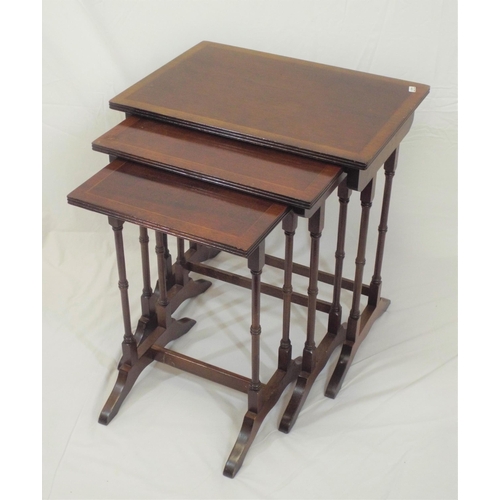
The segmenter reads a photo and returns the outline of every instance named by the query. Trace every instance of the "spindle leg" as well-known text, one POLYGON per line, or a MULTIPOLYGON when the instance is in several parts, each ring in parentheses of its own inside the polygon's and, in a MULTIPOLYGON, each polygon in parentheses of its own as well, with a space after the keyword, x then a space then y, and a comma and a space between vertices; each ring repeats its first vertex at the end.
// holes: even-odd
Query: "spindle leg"
POLYGON ((386 235, 388 230, 388 219, 393 179, 397 165, 398 153, 398 149, 396 149, 384 164, 385 180, 380 222, 378 230, 379 231, 374 270, 374 274, 371 281, 368 299, 368 303, 373 306, 377 305, 381 296, 381 291, 382 279, 381 274, 386 235))
POLYGON ((139 320, 134 336, 136 340, 137 344, 139 344, 143 341, 145 337, 151 333, 156 325, 156 321, 154 309, 152 302, 153 291, 151 287, 150 267, 149 256, 149 239, 148 232, 146 227, 140 226, 140 233, 139 240, 141 248, 142 275, 143 277, 143 288, 141 298, 141 317, 139 320))
POLYGON ((280 431, 287 433, 291 430, 318 374, 316 367, 315 325, 316 319, 316 303, 318 292, 318 278, 319 256, 320 240, 324 224, 324 206, 323 204, 309 220, 309 229, 311 238, 310 271, 308 293, 308 310, 306 340, 304 346, 302 360, 302 367, 299 375, 291 398, 281 420, 279 427, 280 431))
POLYGON ((363 273, 366 260, 365 258, 370 209, 372 204, 375 188, 375 179, 374 177, 361 193, 361 205, 362 209, 358 245, 357 256, 355 262, 355 275, 352 302, 350 314, 347 322, 346 339, 341 351, 340 356, 326 390, 325 395, 331 398, 335 398, 339 391, 346 374, 351 364, 362 339, 359 338, 361 327, 361 320, 360 303, 362 287, 363 273))
POLYGON ((261 332, 260 321, 260 304, 261 272, 265 261, 264 243, 261 244, 248 259, 248 264, 252 277, 252 288, 251 292, 252 298, 252 320, 250 330, 252 341, 252 364, 250 384, 248 395, 248 410, 244 417, 242 426, 235 444, 227 461, 223 472, 225 476, 233 478, 241 467, 247 453, 265 417, 278 401, 286 387, 296 378, 300 367, 300 358, 290 362, 285 370, 277 369, 266 385, 262 384, 260 380, 260 336, 261 332))
POLYGON ((140 237, 139 239, 141 247, 142 277, 143 275, 143 287, 141 299, 142 316, 147 316, 151 315, 150 300, 152 293, 150 272, 149 251, 149 239, 148 232, 146 227, 140 226, 140 237))
POLYGON ((158 327, 166 330, 156 341, 157 345, 165 345, 185 334, 196 322, 189 318, 184 318, 175 321, 172 317, 172 309, 177 307, 176 300, 186 290, 182 289, 179 293, 174 296, 174 300, 169 300, 168 291, 169 254, 168 249, 165 245, 167 240, 167 234, 157 231, 155 233, 156 243, 155 250, 157 255, 158 277, 158 299, 156 305, 156 315, 158 319, 158 327))
MULTIPOLYGON (((138 345, 153 331, 156 326, 156 318, 152 298, 153 292, 151 286, 149 254, 149 239, 148 232, 146 227, 140 226, 139 231, 139 240, 141 248, 142 275, 143 277, 143 288, 141 298, 141 316, 138 322, 134 335, 137 345, 138 345)), ((124 358, 122 357, 118 364, 118 368, 123 364, 124 358)))
POLYGON ((158 279, 159 295, 156 307, 156 312, 159 326, 166 328, 168 320, 167 315, 166 308, 168 304, 167 297, 167 282, 166 265, 164 241, 164 234, 156 230, 155 234, 156 242, 155 250, 157 255, 158 279))
POLYGON ((293 243, 295 232, 297 225, 297 216, 294 212, 290 212, 283 222, 282 225, 285 235, 285 248, 284 271, 283 300, 283 324, 282 337, 278 353, 278 368, 286 371, 291 361, 292 349, 290 339, 291 302, 293 292, 292 281, 293 259, 293 243))
POLYGON ((332 307, 329 314, 328 331, 334 333, 338 331, 341 325, 342 319, 342 308, 340 303, 340 299, 342 287, 343 264, 345 256, 345 240, 347 220, 347 212, 351 191, 347 186, 347 182, 345 181, 338 186, 339 210, 337 241, 337 248, 335 254, 335 268, 332 307))
MULTIPOLYGON (((130 321, 130 312, 128 300, 128 283, 126 279, 122 234, 123 222, 112 218, 108 218, 114 231, 119 273, 119 287, 121 292, 123 316, 125 331, 123 345, 123 353, 119 368, 117 380, 99 416, 99 423, 106 425, 112 420, 119 410, 123 402, 141 373, 153 360, 149 348, 154 343, 163 346, 187 333, 195 323, 193 319, 185 318, 176 321, 171 317, 172 312, 189 294, 200 293, 210 286, 209 282, 195 284, 190 291, 181 289, 180 293, 176 294, 172 303, 168 300, 167 291, 167 277, 168 261, 165 257, 165 234, 157 231, 155 234, 156 240, 155 250, 157 255, 158 273, 158 298, 155 311, 155 326, 142 341, 138 347, 135 337, 132 333, 130 321)), ((143 282, 146 293, 148 293, 149 273, 149 258, 146 265, 143 252, 143 282)), ((147 243, 142 232, 143 241, 140 243, 147 243)))
POLYGON ((251 296, 251 324, 250 331, 252 343, 251 344, 251 381, 248 393, 248 411, 244 418, 243 424, 236 442, 224 468, 224 475, 233 478, 240 468, 247 453, 256 435, 263 417, 258 418, 262 400, 260 396, 261 387, 260 376, 260 336, 261 332, 260 319, 260 298, 261 274, 265 258, 264 243, 263 243, 248 257, 248 266, 251 272, 252 279, 251 296))
POLYGON ((249 390, 248 407, 249 411, 258 412, 260 404, 259 397, 259 392, 261 388, 260 375, 260 338, 261 334, 260 315, 261 283, 261 275, 265 257, 264 244, 261 244, 257 250, 248 258, 248 265, 250 269, 252 278, 251 299, 251 324, 250 331, 252 343, 251 344, 251 382, 249 390))
MULTIPOLYGON (((114 232, 115 247, 116 251, 119 280, 118 284, 121 297, 122 313, 124 328, 124 336, 122 344, 122 357, 119 364, 119 373, 117 381, 110 396, 103 409, 99 418, 99 423, 107 423, 112 417, 108 420, 107 416, 111 414, 112 410, 116 405, 116 401, 123 391, 128 380, 130 380, 129 373, 131 367, 137 364, 138 359, 137 346, 136 340, 132 332, 130 316, 130 311, 128 295, 128 283, 126 275, 126 271, 123 241, 123 221, 109 216, 108 220, 114 232)), ((128 382, 131 388, 133 383, 128 382)))
POLYGON ((172 257, 168 245, 168 239, 167 234, 163 233, 163 242, 164 252, 165 268, 167 287, 168 291, 175 283, 175 276, 173 270, 172 257))
POLYGON ((109 217, 109 222, 112 227, 114 234, 117 263, 119 278, 118 286, 120 291, 124 329, 124 335, 122 345, 122 349, 123 353, 122 362, 132 364, 137 360, 137 344, 132 332, 129 301, 128 294, 128 283, 126 275, 125 257, 123 243, 123 221, 109 217))
MULTIPOLYGON (((185 240, 181 238, 177 238, 177 257, 176 262, 172 269, 172 277, 168 276, 168 266, 166 269, 167 275, 167 284, 171 283, 172 285, 167 286, 167 293, 170 313, 173 314, 174 312, 181 303, 189 298, 192 298, 204 292, 211 286, 211 282, 203 279, 194 280, 189 276, 189 272, 186 268, 187 257, 185 251, 185 240)), ((215 255, 219 252, 213 251, 208 247, 202 246, 201 249, 205 250, 204 255, 205 259, 215 255)), ((196 257, 197 250, 188 249, 190 259, 194 254, 196 257)))

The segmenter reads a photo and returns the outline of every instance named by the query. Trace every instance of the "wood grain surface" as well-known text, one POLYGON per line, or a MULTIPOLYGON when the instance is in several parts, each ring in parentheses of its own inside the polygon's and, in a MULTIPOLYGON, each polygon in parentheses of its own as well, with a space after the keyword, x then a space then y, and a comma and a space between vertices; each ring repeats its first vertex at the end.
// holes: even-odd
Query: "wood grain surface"
POLYGON ((340 181, 342 173, 341 167, 283 152, 257 146, 154 120, 132 116, 110 130, 93 142, 92 149, 114 156, 162 168, 207 181, 261 196, 299 208, 309 209, 322 198, 331 193, 340 181))
POLYGON ((202 42, 116 96, 110 102, 111 108, 171 122, 250 142, 330 161, 352 168, 366 169, 420 104, 430 90, 428 85, 305 61, 209 42, 202 42))
POLYGON ((248 256, 288 212, 287 206, 208 183, 147 166, 127 161, 115 160, 68 195, 68 203, 129 222, 201 243, 238 255, 248 256))

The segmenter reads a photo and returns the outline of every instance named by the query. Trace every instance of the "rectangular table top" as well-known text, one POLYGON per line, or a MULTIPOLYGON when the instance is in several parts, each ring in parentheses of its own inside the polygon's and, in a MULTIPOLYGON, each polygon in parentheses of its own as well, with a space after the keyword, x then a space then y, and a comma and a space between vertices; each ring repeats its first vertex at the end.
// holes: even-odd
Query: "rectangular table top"
POLYGON ((213 133, 333 162, 343 166, 358 169, 367 169, 394 136, 411 117, 430 89, 427 85, 254 51, 210 42, 202 42, 116 96, 110 102, 111 108, 195 128, 213 133))
POLYGON ((137 116, 131 116, 93 142, 93 149, 118 157, 158 167, 268 198, 301 209, 309 209, 332 192, 342 178, 342 168, 327 163, 226 138, 137 116))
POLYGON ((68 195, 68 203, 80 207, 176 236, 212 246, 220 250, 248 257, 270 232, 289 211, 287 206, 212 184, 144 165, 122 160, 115 160, 68 195))

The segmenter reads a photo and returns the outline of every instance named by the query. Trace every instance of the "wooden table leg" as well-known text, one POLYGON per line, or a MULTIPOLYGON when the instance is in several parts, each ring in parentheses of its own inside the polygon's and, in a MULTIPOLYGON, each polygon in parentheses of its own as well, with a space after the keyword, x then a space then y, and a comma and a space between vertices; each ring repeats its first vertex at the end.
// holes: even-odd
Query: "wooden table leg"
POLYGON ((376 253, 374 271, 368 293, 368 304, 362 314, 359 313, 359 297, 360 291, 366 241, 366 232, 368 225, 368 213, 373 196, 373 189, 369 184, 362 194, 362 204, 363 208, 362 221, 362 226, 360 230, 360 241, 358 251, 358 257, 356 261, 356 275, 352 309, 348 324, 347 339, 343 347, 338 361, 327 387, 325 395, 331 398, 335 398, 339 391, 348 370, 359 347, 366 336, 375 320, 386 311, 390 303, 388 299, 381 298, 381 286, 382 282, 381 273, 388 219, 392 186, 398 159, 398 147, 384 163, 385 181, 376 253), (365 194, 366 189, 370 191, 365 194))
POLYGON ((141 308, 143 316, 149 317, 153 311, 151 309, 150 301, 153 291, 151 287, 150 267, 149 256, 149 239, 147 227, 140 226, 140 235, 139 239, 141 247, 141 257, 143 281, 143 288, 141 298, 141 308))
MULTIPOLYGON (((136 364, 138 360, 137 345, 136 339, 132 333, 128 292, 128 283, 126 275, 126 269, 123 242, 123 221, 109 216, 108 220, 113 230, 115 243, 119 279, 118 286, 120 290, 122 309, 122 313, 124 328, 124 336, 122 344, 122 357, 119 364, 119 375, 112 392, 110 398, 116 399, 123 390, 129 378, 128 374, 128 370, 121 370, 125 366, 132 366, 136 364)), ((107 408, 106 404, 99 418, 100 423, 103 418, 103 413, 107 408)), ((106 413, 111 413, 107 410, 106 413)))
POLYGON ((240 468, 247 453, 256 435, 262 420, 257 418, 262 405, 262 400, 260 396, 261 385, 259 372, 260 362, 260 336, 261 332, 260 319, 260 280, 265 256, 263 243, 248 259, 248 266, 251 272, 252 277, 251 300, 251 316, 252 320, 250 330, 252 342, 251 347, 251 381, 248 393, 248 410, 244 418, 244 421, 236 442, 224 468, 224 475, 230 477, 234 477, 240 468))
POLYGON ((348 204, 350 199, 351 191, 347 186, 347 181, 343 181, 339 186, 338 190, 339 206, 339 213, 337 239, 337 246, 335 254, 335 270, 333 286, 333 294, 332 307, 329 314, 328 331, 334 333, 338 331, 341 326, 342 320, 342 308, 340 302, 341 291, 342 289, 343 265, 345 255, 345 239, 347 223, 347 214, 348 204))
POLYGON ((169 250, 168 243, 168 238, 166 233, 162 233, 163 239, 164 252, 165 266, 167 286, 167 290, 171 288, 175 283, 175 274, 173 270, 172 256, 169 250))
POLYGON ((380 304, 379 310, 375 312, 375 308, 369 305, 365 310, 362 315, 360 311, 360 302, 363 284, 363 273, 366 260, 365 259, 370 210, 372 205, 375 189, 375 179, 374 177, 361 193, 361 205, 362 209, 357 254, 355 262, 356 266, 351 310, 347 323, 346 339, 342 347, 340 356, 326 390, 325 395, 331 398, 335 398, 339 391, 345 378, 347 372, 362 341, 365 337, 375 317, 368 319, 374 312, 378 317, 387 307, 386 302, 380 304))
MULTIPOLYGON (((159 243, 161 250, 160 252, 163 256, 163 272, 166 282, 167 300, 171 314, 184 301, 204 292, 210 286, 210 282, 206 280, 198 280, 194 281, 190 279, 186 270, 181 267, 177 270, 172 264, 172 257, 169 250, 167 233, 159 233, 155 251, 159 243), (176 272, 180 284, 176 287, 176 272)), ((134 335, 137 344, 143 342, 147 336, 151 334, 158 325, 158 319, 156 315, 156 309, 159 293, 159 282, 157 282, 154 293, 151 287, 151 278, 149 256, 149 239, 147 227, 139 226, 140 233, 139 240, 141 248, 141 256, 143 283, 143 288, 141 298, 141 317, 138 322, 134 335)), ((196 257, 205 259, 217 254, 209 247, 196 248, 196 257)), ((178 243, 181 249, 181 256, 178 260, 183 264, 183 241, 178 243)), ((123 363, 123 357, 119 362, 118 367, 123 363)), ((176 266, 183 266, 178 262, 176 266)))
POLYGON ((183 301, 196 296, 204 292, 211 286, 211 282, 203 279, 193 280, 189 275, 189 271, 187 268, 188 258, 199 259, 203 260, 210 258, 219 252, 209 252, 208 247, 202 246, 193 250, 191 247, 185 254, 185 240, 182 238, 177 238, 177 258, 175 264, 170 269, 170 276, 167 269, 167 286, 168 300, 171 314, 183 301))
POLYGON ((285 257, 284 274, 283 297, 283 316, 282 337, 278 353, 278 368, 282 370, 287 370, 291 362, 292 350, 290 339, 291 304, 293 289, 292 285, 293 257, 293 241, 298 221, 298 217, 294 212, 290 212, 283 221, 282 225, 285 235, 285 257))
POLYGON ((352 362, 356 349, 357 339, 360 332, 360 303, 366 248, 370 209, 372 204, 375 188, 375 179, 373 179, 365 188, 361 193, 361 202, 362 210, 357 253, 353 295, 351 309, 347 324, 346 339, 342 348, 341 354, 329 383, 325 394, 329 397, 334 398, 339 391, 348 369, 352 362))
MULTIPOLYGON (((141 339, 139 346, 132 332, 130 320, 130 311, 128 297, 128 283, 126 277, 125 262, 122 233, 123 222, 112 218, 108 218, 114 232, 118 266, 119 278, 125 334, 122 346, 123 353, 116 382, 109 397, 104 406, 99 417, 99 422, 106 425, 114 418, 126 397, 141 373, 153 360, 149 352, 150 347, 154 344, 164 346, 188 332, 196 324, 194 320, 187 318, 175 321, 172 317, 172 312, 188 297, 201 292, 210 286, 210 282, 205 281, 201 284, 190 280, 193 284, 187 289, 183 288, 169 300, 167 283, 168 261, 165 257, 166 251, 164 234, 157 231, 155 251, 157 255, 158 275, 158 294, 155 311, 151 316, 154 320, 154 329, 141 339)), ((149 259, 145 259, 143 251, 143 280, 148 294, 149 270, 149 259)), ((141 244, 147 243, 143 232, 141 244)))
MULTIPOLYGON (((134 335, 137 344, 140 344, 149 334, 153 332, 157 325, 156 316, 153 298, 153 291, 151 287, 150 265, 149 258, 149 238, 147 228, 140 226, 139 230, 140 232, 139 240, 141 248, 142 276, 143 276, 143 288, 141 298, 141 316, 138 322, 134 335)), ((118 368, 125 362, 122 356, 118 364, 118 368)))
MULTIPOLYGON (((291 361, 291 356, 285 367, 283 360, 285 359, 283 351, 279 350, 278 368, 267 384, 263 385, 260 381, 259 369, 260 359, 260 336, 261 332, 260 319, 260 279, 265 260, 264 242, 259 247, 248 259, 248 264, 252 277, 252 303, 251 310, 252 320, 250 331, 252 338, 252 363, 251 380, 248 393, 248 410, 244 417, 241 429, 235 444, 226 463, 223 474, 228 477, 233 478, 241 467, 247 453, 265 417, 275 405, 288 384, 295 380, 300 368, 300 358, 291 361)), ((283 224, 285 232, 292 233, 295 223, 293 217, 283 224)), ((288 331, 284 331, 282 343, 287 344, 288 331)), ((289 251, 286 255, 291 255, 290 239, 288 245, 289 251)), ((284 317, 290 311, 284 306, 284 317)), ((291 264, 288 260, 285 267, 291 268, 291 264)), ((288 353, 288 347, 285 347, 284 351, 288 353)), ((289 281, 286 277, 287 288, 289 281)), ((292 234, 287 235, 292 238, 292 234)))
POLYGON ((318 373, 315 371, 317 358, 315 340, 316 302, 318 291, 319 244, 324 224, 324 203, 309 220, 309 229, 311 237, 310 269, 309 276, 308 299, 308 308, 306 338, 304 346, 301 366, 301 370, 297 379, 292 396, 286 408, 279 425, 279 430, 283 432, 288 433, 292 428, 316 378, 318 373))
POLYGON ((381 297, 381 291, 382 279, 381 274, 386 235, 388 230, 388 219, 393 179, 397 165, 398 153, 399 148, 397 148, 384 164, 385 177, 385 181, 382 206, 380 222, 378 229, 379 233, 377 245, 374 273, 370 285, 370 291, 368 297, 368 303, 373 306, 377 305, 381 297))
POLYGON ((122 344, 123 357, 122 359, 124 363, 132 364, 137 361, 137 343, 133 335, 131 326, 130 311, 128 292, 128 283, 126 275, 126 269, 123 242, 123 221, 109 217, 109 222, 112 227, 114 234, 117 263, 119 278, 118 286, 120 291, 122 308, 122 315, 124 327, 124 336, 122 344))

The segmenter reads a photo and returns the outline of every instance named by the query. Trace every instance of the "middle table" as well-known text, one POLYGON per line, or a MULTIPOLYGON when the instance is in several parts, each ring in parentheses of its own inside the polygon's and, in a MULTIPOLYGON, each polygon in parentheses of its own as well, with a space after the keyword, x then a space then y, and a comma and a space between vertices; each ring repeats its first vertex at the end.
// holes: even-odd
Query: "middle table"
MULTIPOLYGON (((280 430, 288 432, 294 424, 316 378, 326 364, 335 348, 345 341, 345 330, 341 324, 340 292, 342 288, 354 291, 354 281, 341 278, 346 226, 345 209, 350 194, 345 181, 346 175, 340 167, 313 159, 298 157, 294 154, 215 136, 202 132, 136 116, 129 117, 93 142, 93 149, 123 159, 135 161, 234 189, 286 204, 293 209, 284 229, 287 236, 284 260, 267 254, 266 264, 283 269, 286 277, 293 272, 309 278, 308 296, 293 292, 291 280, 286 283, 284 289, 266 283, 262 283, 262 292, 280 298, 286 293, 291 293, 291 302, 308 307, 305 345, 302 354, 302 370, 280 424, 280 430), (320 238, 324 227, 325 201, 337 187, 341 205, 335 275, 319 271, 320 238), (293 263, 293 240, 298 216, 307 217, 311 240, 310 267, 293 263), (328 329, 317 347, 315 341, 316 310, 329 313, 328 329), (318 300, 318 280, 334 285, 332 302, 318 300)), ((244 278, 205 264, 202 250, 194 246, 184 265, 190 271, 246 287, 250 284, 244 278)))

